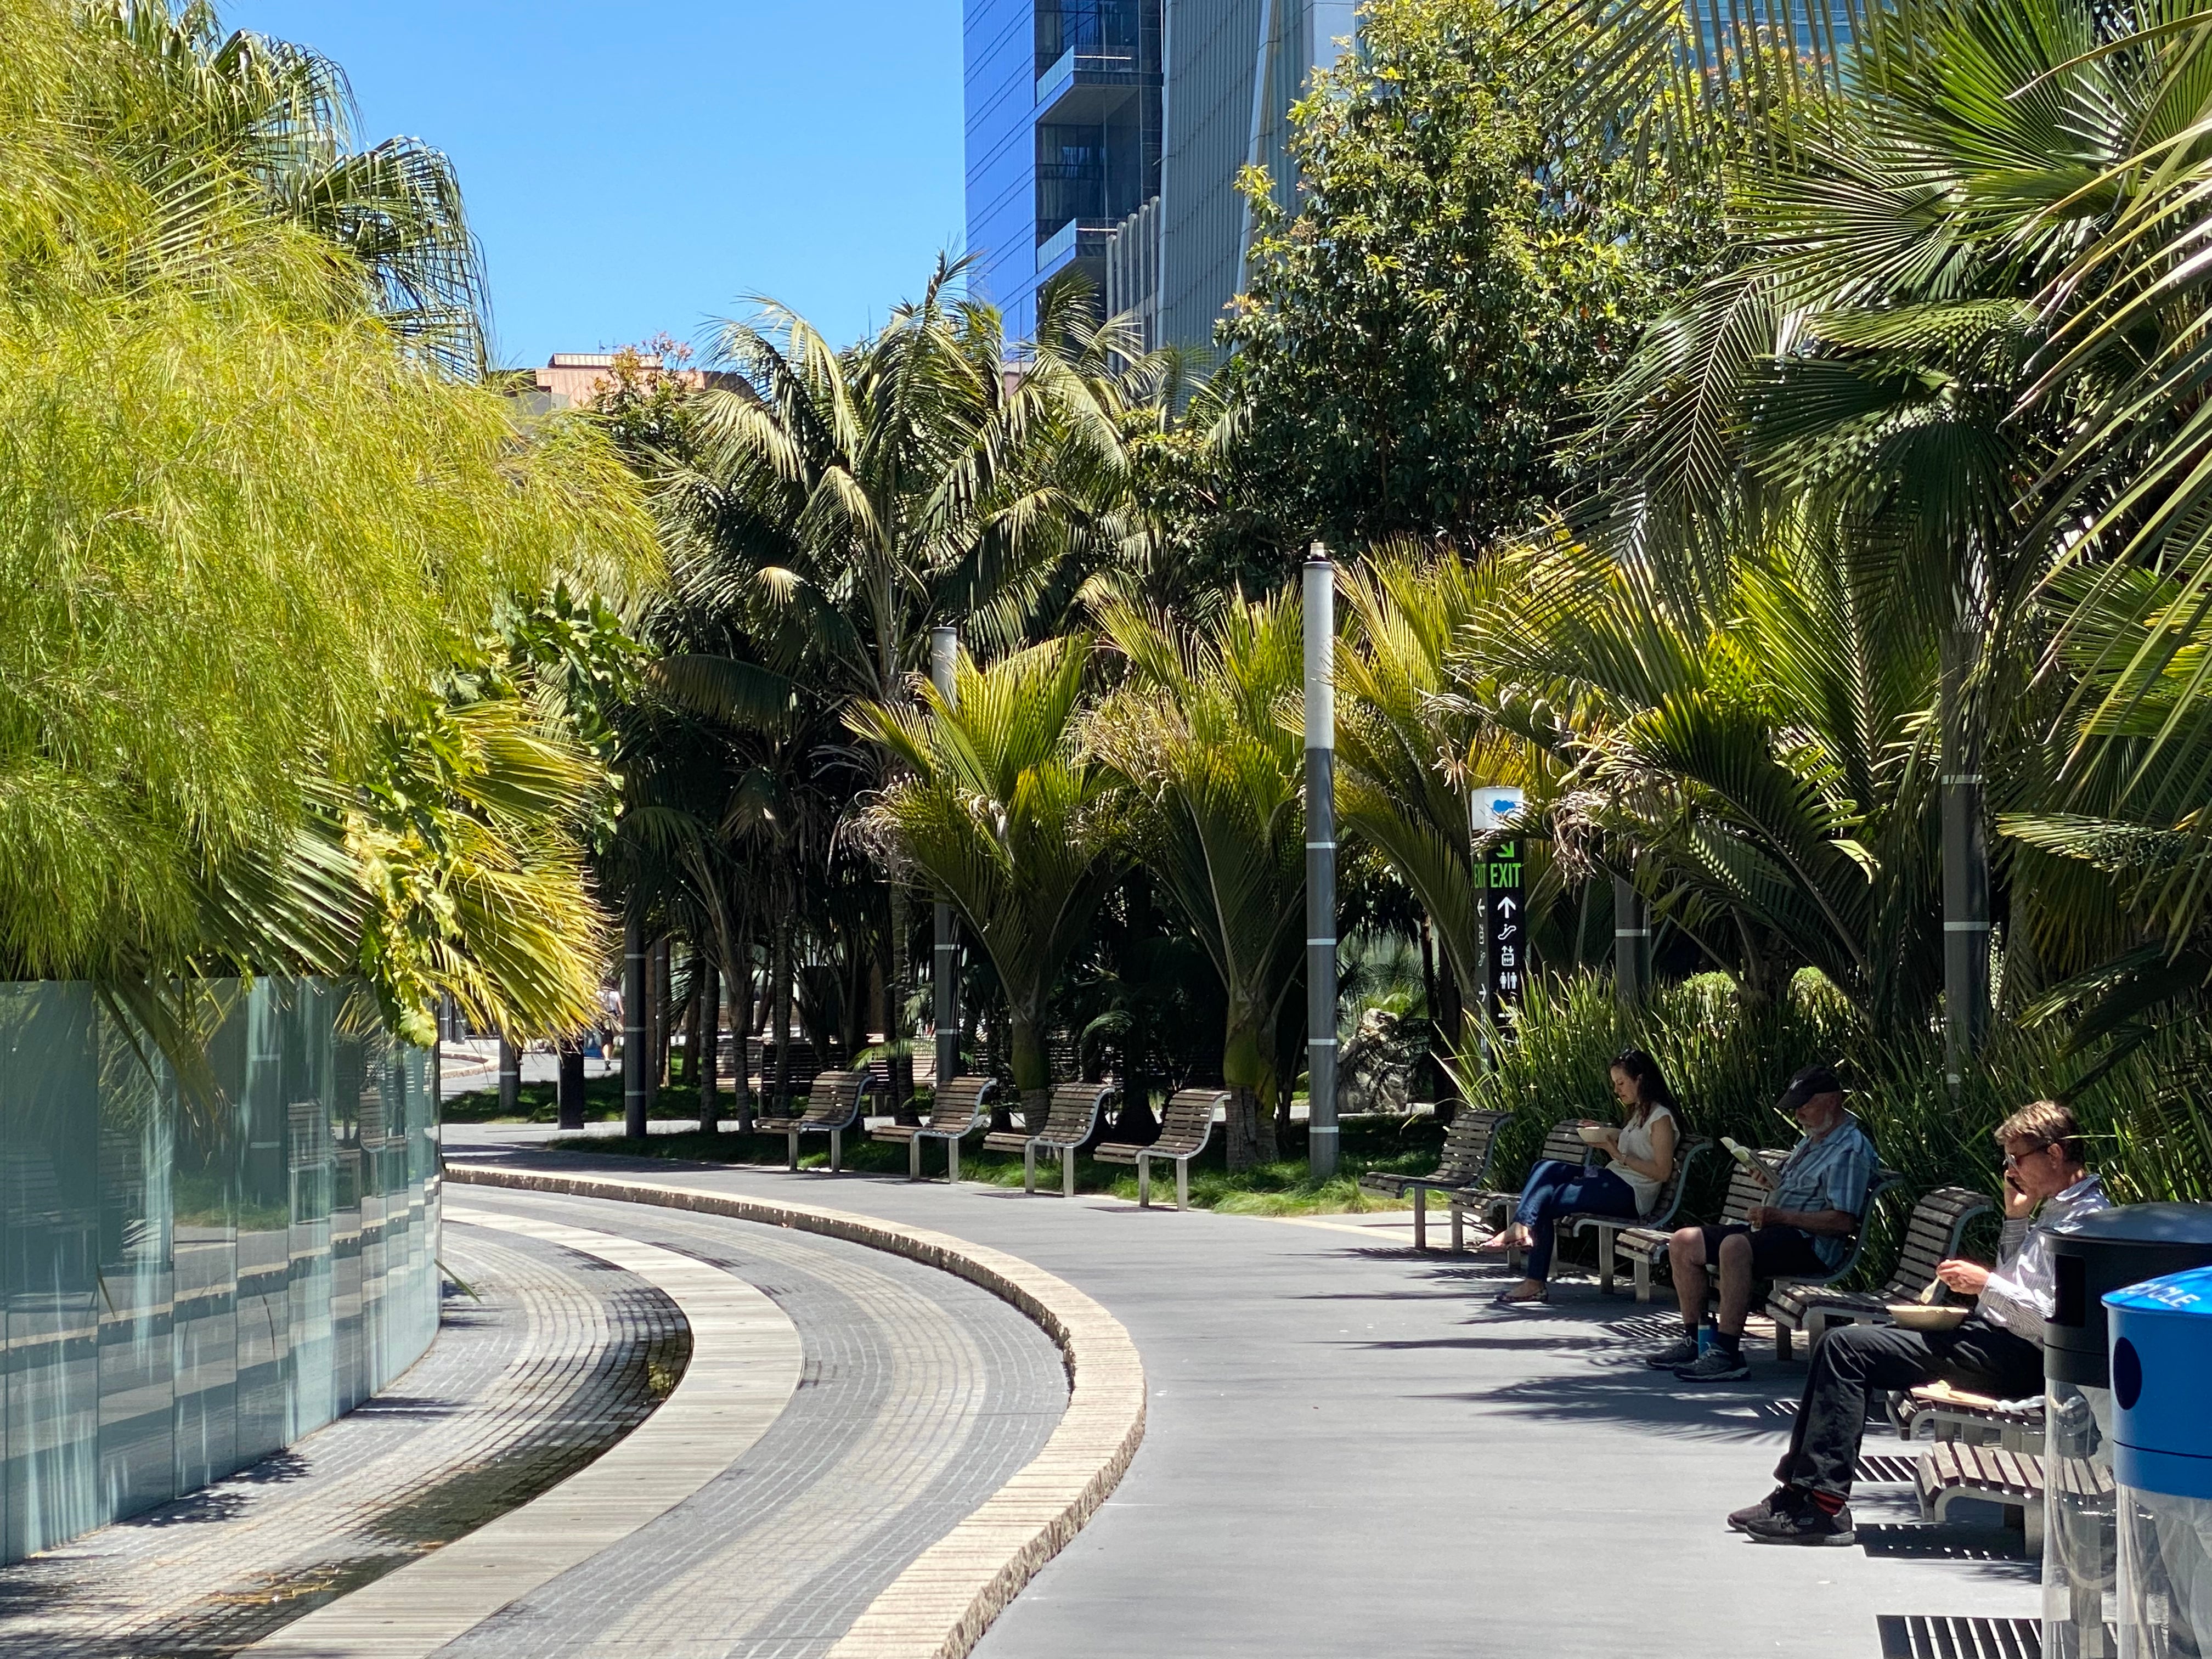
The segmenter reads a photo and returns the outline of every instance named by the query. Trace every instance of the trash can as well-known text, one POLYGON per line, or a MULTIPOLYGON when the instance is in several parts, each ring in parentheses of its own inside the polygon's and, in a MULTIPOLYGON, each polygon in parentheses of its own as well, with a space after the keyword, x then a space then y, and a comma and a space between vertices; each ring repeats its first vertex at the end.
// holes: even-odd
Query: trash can
POLYGON ((2050 1238, 2055 1279, 2055 1309, 2045 1327, 2045 1414, 2043 1652, 2046 1659, 2116 1659, 2118 1650, 2112 1393, 2106 1296, 2129 1285, 2212 1264, 2212 1206, 2164 1203, 2117 1207, 2077 1216, 2053 1229, 2050 1238))
POLYGON ((2112 1438, 2118 1542, 2118 1648, 2121 1659, 2181 1659, 2212 1653, 2212 1269, 2199 1269, 2154 1279, 2106 1296, 2110 1334, 2113 1414, 2112 1438))

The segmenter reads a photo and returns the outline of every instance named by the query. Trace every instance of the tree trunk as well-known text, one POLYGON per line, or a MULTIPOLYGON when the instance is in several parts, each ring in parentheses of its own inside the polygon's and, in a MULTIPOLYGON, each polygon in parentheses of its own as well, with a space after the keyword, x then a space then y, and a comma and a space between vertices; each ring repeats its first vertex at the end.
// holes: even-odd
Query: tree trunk
POLYGON ((1261 1115, 1259 1098, 1255 1091, 1242 1087, 1233 1087, 1230 1092, 1224 1140, 1224 1158, 1229 1172, 1234 1174, 1251 1168, 1259 1162, 1259 1124, 1261 1115))
POLYGON ((792 945, 793 905, 787 902, 779 906, 776 916, 775 940, 771 956, 771 1009, 769 1036, 775 1045, 775 1087, 770 1097, 772 1115, 789 1116, 791 1079, 789 1033, 792 1021, 793 966, 792 945))
POLYGON ((754 1109, 749 1050, 757 1012, 756 988, 750 956, 750 915, 747 924, 739 933, 734 960, 738 980, 734 993, 732 1026, 736 1059, 735 1099, 738 1133, 745 1135, 754 1131, 754 1109))
POLYGON ((672 939, 665 934, 656 946, 654 956, 654 1085, 656 1089, 668 1085, 675 1018, 672 969, 672 939))
POLYGON ((581 1131, 586 1126, 585 1058, 581 1040, 564 1039, 556 1043, 556 1099, 557 1127, 563 1131, 581 1131))
POLYGON ((912 1058, 909 1047, 913 1033, 907 1022, 912 976, 911 963, 912 906, 910 895, 902 883, 892 882, 889 892, 890 927, 889 975, 885 986, 884 1035, 892 1049, 890 1068, 893 1103, 902 1120, 920 1121, 915 1111, 912 1058))
POLYGON ((707 1133, 719 1133, 720 1113, 719 1088, 719 1041, 720 1021, 720 984, 719 973, 712 961, 702 955, 695 960, 694 981, 695 1028, 702 1033, 694 1049, 693 1074, 699 1091, 701 1131, 707 1133))
POLYGON ((1025 1129, 1033 1133, 1042 1129, 1048 1112, 1052 1085, 1046 1035, 1042 1011, 1012 1012, 1011 1018, 1012 1070, 1023 1107, 1025 1129))

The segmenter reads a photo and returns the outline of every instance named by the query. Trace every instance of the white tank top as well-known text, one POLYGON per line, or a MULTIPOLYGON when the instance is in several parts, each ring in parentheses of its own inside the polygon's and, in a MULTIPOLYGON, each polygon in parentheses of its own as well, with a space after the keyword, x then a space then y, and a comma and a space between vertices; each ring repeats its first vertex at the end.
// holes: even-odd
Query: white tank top
MULTIPOLYGON (((1673 1121, 1673 1114, 1664 1106, 1654 1106, 1640 1122, 1623 1127, 1617 1144, 1623 1153, 1649 1163, 1656 1157, 1652 1138, 1653 1127, 1662 1118, 1673 1121)), ((1633 1192, 1639 1217, 1650 1212, 1665 1181, 1643 1175, 1616 1158, 1608 1167, 1633 1192)))

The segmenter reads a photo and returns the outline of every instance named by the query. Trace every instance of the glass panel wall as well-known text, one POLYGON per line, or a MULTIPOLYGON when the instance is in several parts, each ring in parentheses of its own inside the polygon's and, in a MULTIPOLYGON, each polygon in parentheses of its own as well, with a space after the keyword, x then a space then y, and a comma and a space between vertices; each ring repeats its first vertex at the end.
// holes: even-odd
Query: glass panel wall
POLYGON ((412 1364, 434 1336, 438 1315, 435 1057, 390 1040, 359 987, 324 981, 263 979, 200 986, 199 1036, 167 1054, 133 1019, 87 984, 0 983, 0 1560, 13 1560, 227 1474, 327 1423, 412 1364))

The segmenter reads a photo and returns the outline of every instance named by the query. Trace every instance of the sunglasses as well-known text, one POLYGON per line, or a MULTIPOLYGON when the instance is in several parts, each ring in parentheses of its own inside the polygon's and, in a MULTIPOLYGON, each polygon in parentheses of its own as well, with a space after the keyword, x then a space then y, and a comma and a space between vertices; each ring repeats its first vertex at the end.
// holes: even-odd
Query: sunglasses
POLYGON ((2039 1141, 2024 1153, 2008 1153, 2004 1156, 2002 1167, 2008 1170, 2017 1168, 2024 1158, 2030 1158, 2049 1150, 2053 1144, 2046 1141, 2039 1141))

